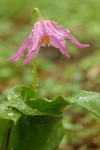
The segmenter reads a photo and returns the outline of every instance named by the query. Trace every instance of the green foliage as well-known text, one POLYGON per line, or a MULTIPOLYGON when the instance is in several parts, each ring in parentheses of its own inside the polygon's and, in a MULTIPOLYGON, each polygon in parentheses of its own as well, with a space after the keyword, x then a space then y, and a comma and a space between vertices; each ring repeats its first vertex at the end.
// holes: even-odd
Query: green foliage
POLYGON ((10 148, 8 149, 16 148, 16 150, 34 150, 54 150, 60 142, 63 137, 63 131, 62 124, 60 120, 52 117, 46 116, 31 117, 29 116, 22 116, 18 122, 16 128, 15 125, 12 129, 10 144, 10 148))
POLYGON ((81 106, 86 109, 91 111, 92 112, 100 119, 100 94, 95 92, 85 91, 76 91, 78 92, 74 92, 76 93, 71 97, 66 100, 72 104, 78 105, 81 106))
POLYGON ((5 119, 1 119, 1 116, 0 118, 0 146, 1 144, 0 149, 4 144, 5 138, 9 129, 12 125, 12 121, 5 119))
POLYGON ((8 97, 8 102, 9 100, 8 106, 11 106, 17 109, 22 113, 26 114, 27 115, 39 115, 40 113, 38 110, 30 108, 27 103, 30 99, 32 96, 33 98, 33 94, 32 90, 26 87, 22 86, 18 86, 9 91, 8 95, 7 99, 8 97))
POLYGON ((0 97, 0 118, 2 119, 6 119, 14 121, 15 125, 17 121, 20 117, 21 115, 21 113, 14 108, 13 108, 10 106, 8 106, 8 102, 7 99, 6 101, 4 97, 0 97))
POLYGON ((8 105, 13 107, 17 109, 21 112, 27 115, 32 115, 30 116, 37 115, 45 115, 56 116, 61 114, 63 112, 61 111, 63 107, 67 104, 63 99, 62 97, 59 97, 53 101, 51 100, 40 98, 38 98, 34 99, 33 91, 27 87, 23 86, 17 86, 15 87, 11 90, 9 91, 8 96, 8 98, 7 96, 9 102, 8 105))
POLYGON ((16 121, 20 118, 21 114, 17 111, 14 109, 10 107, 6 107, 5 104, 1 104, 0 107, 0 118, 13 120, 16 124, 16 121))
MULTIPOLYGON (((100 98, 100 94, 94 92, 84 91, 76 91, 71 97, 65 98, 67 97, 62 97, 60 96, 53 100, 51 100, 43 98, 38 98, 34 99, 34 95, 31 89, 27 87, 20 85, 17 86, 10 90, 7 97, 8 101, 1 102, 0 106, 0 121, 2 121, 1 119, 6 119, 13 120, 14 122, 18 121, 17 122, 16 124, 10 124, 10 121, 6 123, 2 122, 1 127, 4 126, 4 132, 0 129, 0 137, 2 137, 2 134, 6 132, 8 130, 12 130, 10 131, 9 144, 9 150, 13 149, 20 150, 24 149, 25 150, 29 149, 30 150, 34 149, 37 150, 52 150, 56 149, 60 142, 63 136, 64 132, 62 127, 61 118, 62 115, 65 107, 69 105, 76 105, 81 106, 92 112, 97 115, 97 116, 100 120, 100 102, 99 104, 100 98)), ((3 135, 2 142, 2 150, 5 150, 5 147, 7 147, 8 136, 7 135, 3 135)))
MULTIPOLYGON (((39 150, 49 150, 54 149, 58 146, 60 142, 63 137, 64 132, 62 126, 61 120, 62 108, 63 107, 65 106, 66 102, 60 98, 55 100, 56 101, 51 101, 44 99, 40 99, 34 100, 33 98, 34 96, 32 90, 24 86, 17 86, 11 90, 10 91, 8 94, 7 99, 8 97, 8 102, 1 104, 8 107, 11 107, 17 111, 19 112, 20 111, 22 115, 20 119, 18 121, 16 125, 13 124, 11 127, 11 130, 9 150, 16 147, 16 150, 28 149, 30 150, 34 149, 39 150), (41 109, 41 107, 44 107, 44 109, 41 109)), ((2 145, 3 148, 2 149, 6 147, 6 143, 5 141, 2 145)), ((5 114, 3 115, 6 115, 6 113, 4 112, 5 114)), ((10 115, 12 115, 11 112, 10 115)))

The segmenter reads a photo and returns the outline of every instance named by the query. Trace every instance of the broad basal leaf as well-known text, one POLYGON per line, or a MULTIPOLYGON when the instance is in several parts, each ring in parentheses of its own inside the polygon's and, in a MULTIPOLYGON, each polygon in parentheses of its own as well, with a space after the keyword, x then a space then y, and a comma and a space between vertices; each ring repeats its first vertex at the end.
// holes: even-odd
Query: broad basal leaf
POLYGON ((34 99, 33 91, 27 87, 23 86, 18 86, 14 87, 8 94, 8 98, 7 96, 9 102, 9 106, 11 106, 17 109, 24 114, 33 116, 34 115, 49 115, 54 116, 61 115, 64 107, 68 104, 63 98, 59 96, 59 97, 54 100, 49 100, 45 98, 40 98, 34 99))
POLYGON ((81 106, 88 110, 92 112, 100 119, 100 94, 99 93, 86 91, 84 91, 80 90, 76 92, 69 98, 64 98, 65 100, 71 104, 73 104, 81 106))
POLYGON ((30 108, 31 107, 35 109, 38 109, 41 113, 45 113, 44 114, 53 116, 62 115, 64 107, 70 103, 68 102, 67 102, 60 96, 58 97, 54 100, 49 100, 45 98, 46 99, 39 98, 35 99, 31 99, 31 101, 29 101, 30 108))
POLYGON ((5 106, 5 102, 4 104, 0 104, 0 118, 5 119, 13 120, 16 124, 16 121, 20 118, 21 114, 21 113, 13 108, 5 106))
POLYGON ((23 86, 17 86, 15 87, 9 91, 7 98, 8 98, 9 103, 8 105, 13 107, 17 109, 21 112, 27 115, 39 115, 41 114, 38 110, 30 108, 27 104, 27 101, 30 101, 30 98, 33 97, 33 91, 27 87, 23 86))
POLYGON ((27 87, 23 86, 17 86, 11 90, 8 95, 8 102, 7 102, 0 104, 0 117, 4 119, 9 119, 14 121, 15 123, 17 120, 17 124, 12 126, 11 135, 9 146, 8 150, 14 149, 19 150, 52 150, 56 149, 61 140, 63 136, 63 130, 60 116, 62 115, 64 107, 68 105, 78 105, 83 107, 97 115, 99 119, 100 117, 100 94, 93 92, 83 91, 79 91, 75 92, 71 97, 67 97, 69 98, 59 96, 54 100, 50 100, 43 98, 38 98, 34 99, 33 91, 27 87), (21 113, 23 115, 20 117, 21 113))
POLYGON ((11 106, 17 109, 21 112, 28 115, 47 115, 54 116, 61 115, 63 111, 64 107, 65 107, 72 104, 79 105, 89 110, 95 114, 100 118, 100 94, 99 94, 95 92, 84 91, 80 90, 75 92, 71 97, 65 98, 67 97, 62 97, 60 96, 58 97, 54 100, 49 100, 45 98, 40 98, 34 99, 33 91, 27 87, 23 86, 17 86, 11 90, 8 95, 9 106, 11 106))
POLYGON ((52 150, 56 149, 60 142, 63 137, 64 132, 63 129, 60 117, 59 119, 54 117, 46 116, 27 116, 23 115, 18 121, 16 126, 13 126, 11 134, 9 149, 9 150, 13 149, 18 150, 52 150))

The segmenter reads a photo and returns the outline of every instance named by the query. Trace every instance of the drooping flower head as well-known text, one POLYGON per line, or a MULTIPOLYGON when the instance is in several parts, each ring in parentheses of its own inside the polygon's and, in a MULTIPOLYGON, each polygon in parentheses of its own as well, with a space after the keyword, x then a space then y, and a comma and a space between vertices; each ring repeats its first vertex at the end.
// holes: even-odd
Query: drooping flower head
POLYGON ((27 55, 25 61, 22 63, 26 64, 30 63, 37 55, 41 46, 52 46, 59 49, 64 56, 68 58, 70 58, 70 57, 67 51, 66 39, 69 39, 72 43, 78 47, 83 48, 85 48, 89 46, 89 45, 79 43, 70 32, 68 29, 64 29, 63 27, 59 25, 55 22, 47 19, 42 19, 44 18, 40 19, 35 23, 29 36, 24 42, 20 48, 18 50, 14 56, 7 60, 10 61, 15 61, 19 60, 19 58, 23 56, 26 49, 27 49, 27 55))

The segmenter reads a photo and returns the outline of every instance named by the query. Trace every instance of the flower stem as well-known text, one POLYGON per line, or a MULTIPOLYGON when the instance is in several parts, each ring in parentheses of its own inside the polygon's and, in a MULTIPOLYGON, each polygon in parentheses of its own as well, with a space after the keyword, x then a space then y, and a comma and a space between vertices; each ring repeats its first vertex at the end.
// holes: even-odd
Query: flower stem
MULTIPOLYGON (((33 62, 33 71, 32 69, 33 77, 33 87, 34 97, 38 96, 37 95, 37 68, 36 59, 34 59, 33 62)), ((32 24, 36 24, 34 23, 38 20, 37 19, 41 18, 41 15, 38 8, 34 8, 33 10, 32 19, 32 24)))
POLYGON ((33 62, 33 72, 32 70, 33 76, 33 87, 34 97, 38 96, 37 95, 37 68, 36 59, 34 59, 33 62))
POLYGON ((40 12, 38 8, 34 8, 33 10, 33 14, 34 12, 36 14, 37 12, 38 17, 42 18, 40 17, 42 17, 40 12))
POLYGON ((42 18, 41 14, 38 8, 34 8, 33 10, 32 17, 32 24, 33 24, 40 18, 42 18))

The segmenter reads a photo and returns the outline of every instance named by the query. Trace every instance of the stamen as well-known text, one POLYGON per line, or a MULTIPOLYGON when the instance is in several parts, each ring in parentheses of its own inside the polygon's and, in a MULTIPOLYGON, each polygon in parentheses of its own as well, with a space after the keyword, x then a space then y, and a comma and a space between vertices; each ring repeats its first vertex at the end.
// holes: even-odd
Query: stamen
POLYGON ((47 44, 50 44, 50 40, 49 36, 45 35, 45 39, 47 44))
POLYGON ((45 47, 47 43, 48 46, 50 46, 50 37, 47 35, 43 35, 45 36, 41 39, 40 44, 40 45, 45 47))
POLYGON ((41 40, 40 45, 43 46, 45 42, 45 35, 41 40))

